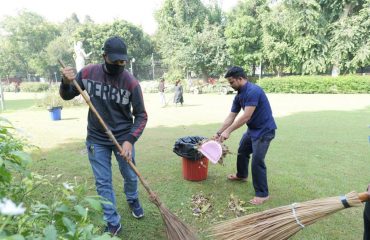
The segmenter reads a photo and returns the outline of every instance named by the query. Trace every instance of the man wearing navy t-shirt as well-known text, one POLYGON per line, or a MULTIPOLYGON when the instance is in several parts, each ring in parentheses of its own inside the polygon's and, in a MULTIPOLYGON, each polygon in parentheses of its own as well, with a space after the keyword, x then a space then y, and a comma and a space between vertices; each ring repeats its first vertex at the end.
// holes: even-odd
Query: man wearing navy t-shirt
POLYGON ((230 174, 227 178, 231 181, 247 181, 250 156, 252 153, 252 160, 251 167, 253 184, 255 191, 255 197, 249 201, 251 204, 258 205, 269 199, 269 195, 265 160, 265 156, 268 150, 270 143, 275 136, 275 129, 277 129, 269 102, 265 93, 260 87, 248 81, 244 71, 242 68, 235 66, 229 69, 225 75, 231 87, 238 92, 233 101, 231 111, 225 120, 222 126, 215 137, 222 142, 228 139, 233 131, 241 127, 245 124, 249 127, 241 139, 239 145, 237 159, 237 170, 236 174, 230 174), (241 109, 243 112, 240 117, 236 118, 241 109))
MULTIPOLYGON (((363 214, 364 224, 364 231, 363 240, 370 240, 370 202, 366 202, 363 214)), ((367 192, 370 197, 370 184, 368 184, 367 192)))

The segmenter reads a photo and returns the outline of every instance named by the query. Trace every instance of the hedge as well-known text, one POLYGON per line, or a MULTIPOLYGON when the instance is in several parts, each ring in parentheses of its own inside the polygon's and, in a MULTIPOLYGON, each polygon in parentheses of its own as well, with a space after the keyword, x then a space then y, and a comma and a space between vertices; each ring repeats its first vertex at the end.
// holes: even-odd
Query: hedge
POLYGON ((49 85, 48 83, 34 82, 23 82, 20 84, 20 88, 22 92, 41 92, 45 91, 49 89, 49 85))
POLYGON ((327 76, 314 76, 292 76, 284 77, 264 78, 257 81, 257 84, 263 88, 265 92, 274 93, 324 93, 335 94, 344 93, 348 94, 353 93, 370 93, 370 76, 366 75, 347 75, 335 77, 327 76))

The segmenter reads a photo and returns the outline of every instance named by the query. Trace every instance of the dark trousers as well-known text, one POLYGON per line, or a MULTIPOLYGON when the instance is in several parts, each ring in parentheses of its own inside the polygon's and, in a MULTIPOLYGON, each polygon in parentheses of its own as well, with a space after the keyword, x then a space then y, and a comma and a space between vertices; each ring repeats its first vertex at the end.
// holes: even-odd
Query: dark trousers
POLYGON ((252 155, 252 160, 251 167, 253 184, 255 191, 256 197, 267 197, 269 194, 268 190, 267 175, 265 161, 265 156, 268 150, 270 143, 275 136, 275 131, 270 131, 261 137, 257 139, 252 139, 248 132, 244 133, 239 145, 237 160, 237 177, 242 178, 248 178, 248 167, 251 153, 252 155))
POLYGON ((363 240, 370 240, 370 203, 368 202, 366 202, 365 205, 363 217, 364 219, 364 233, 363 240))

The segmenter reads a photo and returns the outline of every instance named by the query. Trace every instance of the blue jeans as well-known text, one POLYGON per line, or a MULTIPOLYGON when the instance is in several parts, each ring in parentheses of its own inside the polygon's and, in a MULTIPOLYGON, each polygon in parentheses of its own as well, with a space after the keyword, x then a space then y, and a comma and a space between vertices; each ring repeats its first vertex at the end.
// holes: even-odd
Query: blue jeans
POLYGON ((255 191, 256 197, 267 197, 269 194, 268 190, 267 175, 265 161, 265 156, 268 150, 270 143, 275 136, 275 132, 274 130, 264 134, 264 135, 257 139, 253 139, 248 132, 244 133, 239 145, 238 151, 237 162, 237 177, 242 178, 248 178, 248 167, 251 153, 252 155, 252 162, 251 167, 253 184, 255 191))
MULTIPOLYGON (((127 201, 137 199, 138 197, 138 177, 123 157, 119 155, 118 149, 114 146, 103 145, 92 143, 87 140, 86 145, 88 152, 88 156, 95 178, 96 189, 99 196, 112 203, 110 204, 103 204, 104 216, 104 220, 112 225, 117 225, 120 221, 121 218, 117 211, 116 204, 115 194, 112 183, 112 165, 111 161, 113 152, 118 162, 120 172, 123 178, 124 191, 127 201)), ((132 161, 135 165, 135 151, 133 146, 132 153, 132 161)))
POLYGON ((364 229, 363 240, 370 240, 370 203, 368 202, 366 202, 363 214, 364 224, 364 229))

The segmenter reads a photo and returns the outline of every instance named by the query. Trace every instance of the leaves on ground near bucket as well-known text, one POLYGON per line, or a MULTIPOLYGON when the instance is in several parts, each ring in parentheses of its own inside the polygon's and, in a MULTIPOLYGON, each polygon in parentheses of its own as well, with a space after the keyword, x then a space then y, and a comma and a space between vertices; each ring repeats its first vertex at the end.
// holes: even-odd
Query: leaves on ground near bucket
POLYGON ((244 215, 244 214, 248 209, 252 209, 255 207, 247 207, 245 206, 246 202, 240 199, 232 194, 230 194, 230 198, 228 204, 228 210, 229 210, 234 213, 237 217, 244 215))
POLYGON ((204 215, 212 209, 212 205, 211 200, 213 197, 212 195, 208 196, 205 196, 203 192, 200 192, 200 193, 193 195, 192 194, 191 203, 192 207, 193 215, 198 217, 204 215))

